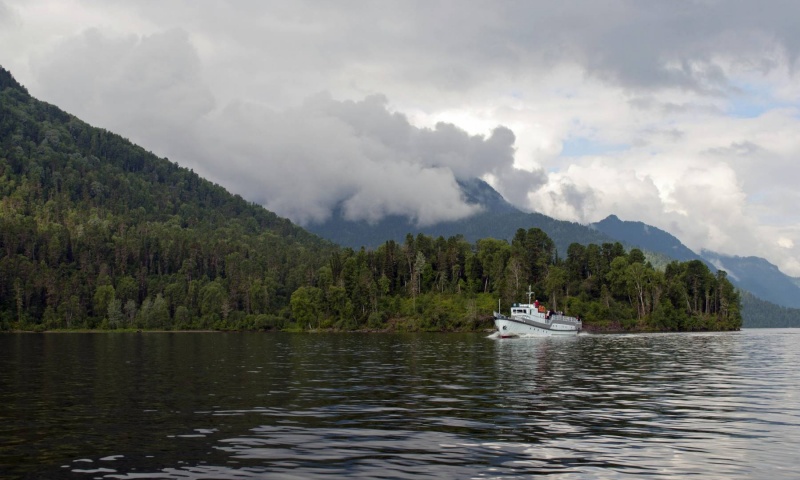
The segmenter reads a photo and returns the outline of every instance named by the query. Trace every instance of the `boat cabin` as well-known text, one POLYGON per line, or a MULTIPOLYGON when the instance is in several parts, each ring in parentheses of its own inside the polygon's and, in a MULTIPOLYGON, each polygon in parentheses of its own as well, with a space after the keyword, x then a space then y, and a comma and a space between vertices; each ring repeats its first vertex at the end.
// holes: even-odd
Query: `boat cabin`
POLYGON ((521 307, 516 304, 512 307, 511 311, 512 315, 519 314, 528 314, 530 313, 530 309, 526 306, 527 307, 521 307))
POLYGON ((535 312, 544 313, 546 312, 546 308, 537 301, 533 305, 529 304, 520 304, 514 303, 511 308, 511 314, 514 315, 523 314, 530 315, 535 312))

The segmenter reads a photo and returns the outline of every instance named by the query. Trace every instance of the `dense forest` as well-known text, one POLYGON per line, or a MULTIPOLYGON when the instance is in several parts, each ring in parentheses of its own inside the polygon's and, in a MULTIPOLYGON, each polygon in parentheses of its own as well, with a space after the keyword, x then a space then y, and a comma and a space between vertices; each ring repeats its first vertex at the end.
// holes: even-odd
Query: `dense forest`
POLYGON ((779 306, 761 299, 746 291, 740 291, 742 316, 747 319, 747 328, 800 328, 800 309, 779 306))
POLYGON ((506 306, 525 298, 525 293, 530 287, 553 309, 581 317, 587 329, 603 331, 668 331, 737 329, 741 327, 739 295, 724 273, 712 274, 702 261, 672 262, 662 271, 654 269, 639 249, 626 252, 620 243, 584 246, 576 243, 570 246, 565 259, 559 258, 553 241, 541 229, 518 230, 512 241, 483 239, 471 244, 458 237, 408 236, 402 245, 391 240, 373 251, 343 251, 333 255, 329 264, 322 266, 312 284, 300 287, 291 297, 291 306, 295 320, 312 328, 381 328, 389 319, 412 321, 404 327, 438 330, 471 329, 492 310, 497 299, 506 306))
POLYGON ((553 309, 581 316, 589 329, 638 331, 739 329, 741 322, 739 295, 722 272, 713 275, 701 261, 674 262, 656 270, 639 250, 626 251, 620 243, 572 244, 561 259, 553 241, 540 228, 519 229, 512 240, 482 239, 470 244, 461 237, 407 236, 404 242, 388 241, 372 250, 337 247, 165 159, 159 158, 119 136, 91 126, 49 104, 34 99, 7 71, 0 69, 0 329, 219 329, 350 330, 383 329, 453 331, 487 328, 498 299, 505 306, 524 299, 529 286, 553 309))

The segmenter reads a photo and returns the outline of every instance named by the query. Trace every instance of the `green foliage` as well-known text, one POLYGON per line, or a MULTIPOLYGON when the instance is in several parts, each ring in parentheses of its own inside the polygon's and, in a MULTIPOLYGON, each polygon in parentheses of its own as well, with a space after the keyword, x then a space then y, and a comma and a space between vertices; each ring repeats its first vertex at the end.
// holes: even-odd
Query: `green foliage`
POLYGON ((293 318, 302 326, 308 326, 308 328, 319 328, 320 324, 322 308, 322 294, 321 290, 315 287, 300 287, 291 295, 291 306, 293 318))
POLYGON ((775 327, 792 328, 796 328, 800 327, 800 309, 789 308, 778 306, 760 299, 747 292, 741 292, 742 299, 741 304, 742 315, 747 319, 743 327, 752 328, 775 327))
POLYGON ((294 292, 291 303, 293 317, 302 328, 379 329, 384 325, 407 331, 455 331, 491 327, 490 314, 498 297, 507 303, 522 300, 529 285, 550 302, 548 307, 581 317, 588 329, 620 331, 736 330, 742 326, 738 293, 723 273, 713 275, 702 262, 670 263, 664 272, 654 269, 639 249, 626 253, 621 244, 570 246, 566 260, 557 258, 547 237, 540 230, 518 231, 515 243, 485 238, 470 246, 460 236, 448 239, 409 235, 403 245, 390 241, 372 251, 343 250, 336 252, 310 283, 294 292))

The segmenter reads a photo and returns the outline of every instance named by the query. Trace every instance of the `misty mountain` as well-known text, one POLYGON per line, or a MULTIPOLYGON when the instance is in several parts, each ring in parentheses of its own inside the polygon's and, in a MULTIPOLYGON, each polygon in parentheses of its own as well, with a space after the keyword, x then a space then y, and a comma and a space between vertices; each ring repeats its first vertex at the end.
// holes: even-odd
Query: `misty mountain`
POLYGON ((493 188, 487 183, 480 179, 475 178, 467 180, 458 180, 458 184, 464 197, 468 204, 473 205, 478 205, 488 212, 497 214, 508 213, 519 213, 520 211, 508 202, 493 188))
POLYGON ((773 264, 762 258, 751 256, 746 257, 728 256, 709 251, 703 250, 702 255, 706 260, 720 270, 726 271, 732 283, 762 299, 785 307, 800 308, 800 289, 793 278, 784 274, 773 264))
POLYGON ((555 242, 559 255, 564 256, 570 243, 593 244, 614 243, 613 238, 599 231, 574 222, 558 220, 536 212, 530 213, 522 212, 506 201, 500 194, 484 181, 478 178, 459 182, 463 198, 468 204, 481 206, 480 212, 464 219, 419 226, 407 217, 395 215, 385 217, 380 221, 371 223, 365 220, 353 221, 345 219, 341 206, 335 208, 332 217, 324 222, 305 226, 309 231, 341 245, 357 249, 361 247, 375 248, 388 240, 403 242, 408 234, 416 235, 420 233, 427 235, 448 237, 461 235, 468 241, 473 242, 482 238, 494 238, 511 240, 518 229, 540 228, 555 242))

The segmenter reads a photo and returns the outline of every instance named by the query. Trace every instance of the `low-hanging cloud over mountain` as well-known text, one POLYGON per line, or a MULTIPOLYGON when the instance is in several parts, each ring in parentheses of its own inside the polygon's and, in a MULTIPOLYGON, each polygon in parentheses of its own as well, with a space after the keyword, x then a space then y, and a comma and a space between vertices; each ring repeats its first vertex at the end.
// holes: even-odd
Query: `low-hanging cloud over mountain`
POLYGON ((214 178, 223 178, 224 182, 247 197, 303 224, 327 219, 335 206, 342 204, 345 217, 355 220, 377 221, 387 215, 406 215, 422 225, 461 218, 475 212, 475 207, 465 203, 455 181, 513 169, 514 135, 510 130, 499 126, 489 136, 471 135, 452 125, 441 123, 431 129, 412 126, 404 115, 388 111, 386 99, 380 96, 371 96, 359 101, 338 101, 323 93, 306 100, 301 106, 283 111, 276 111, 260 105, 237 102, 201 122, 197 129, 195 161, 214 178))

